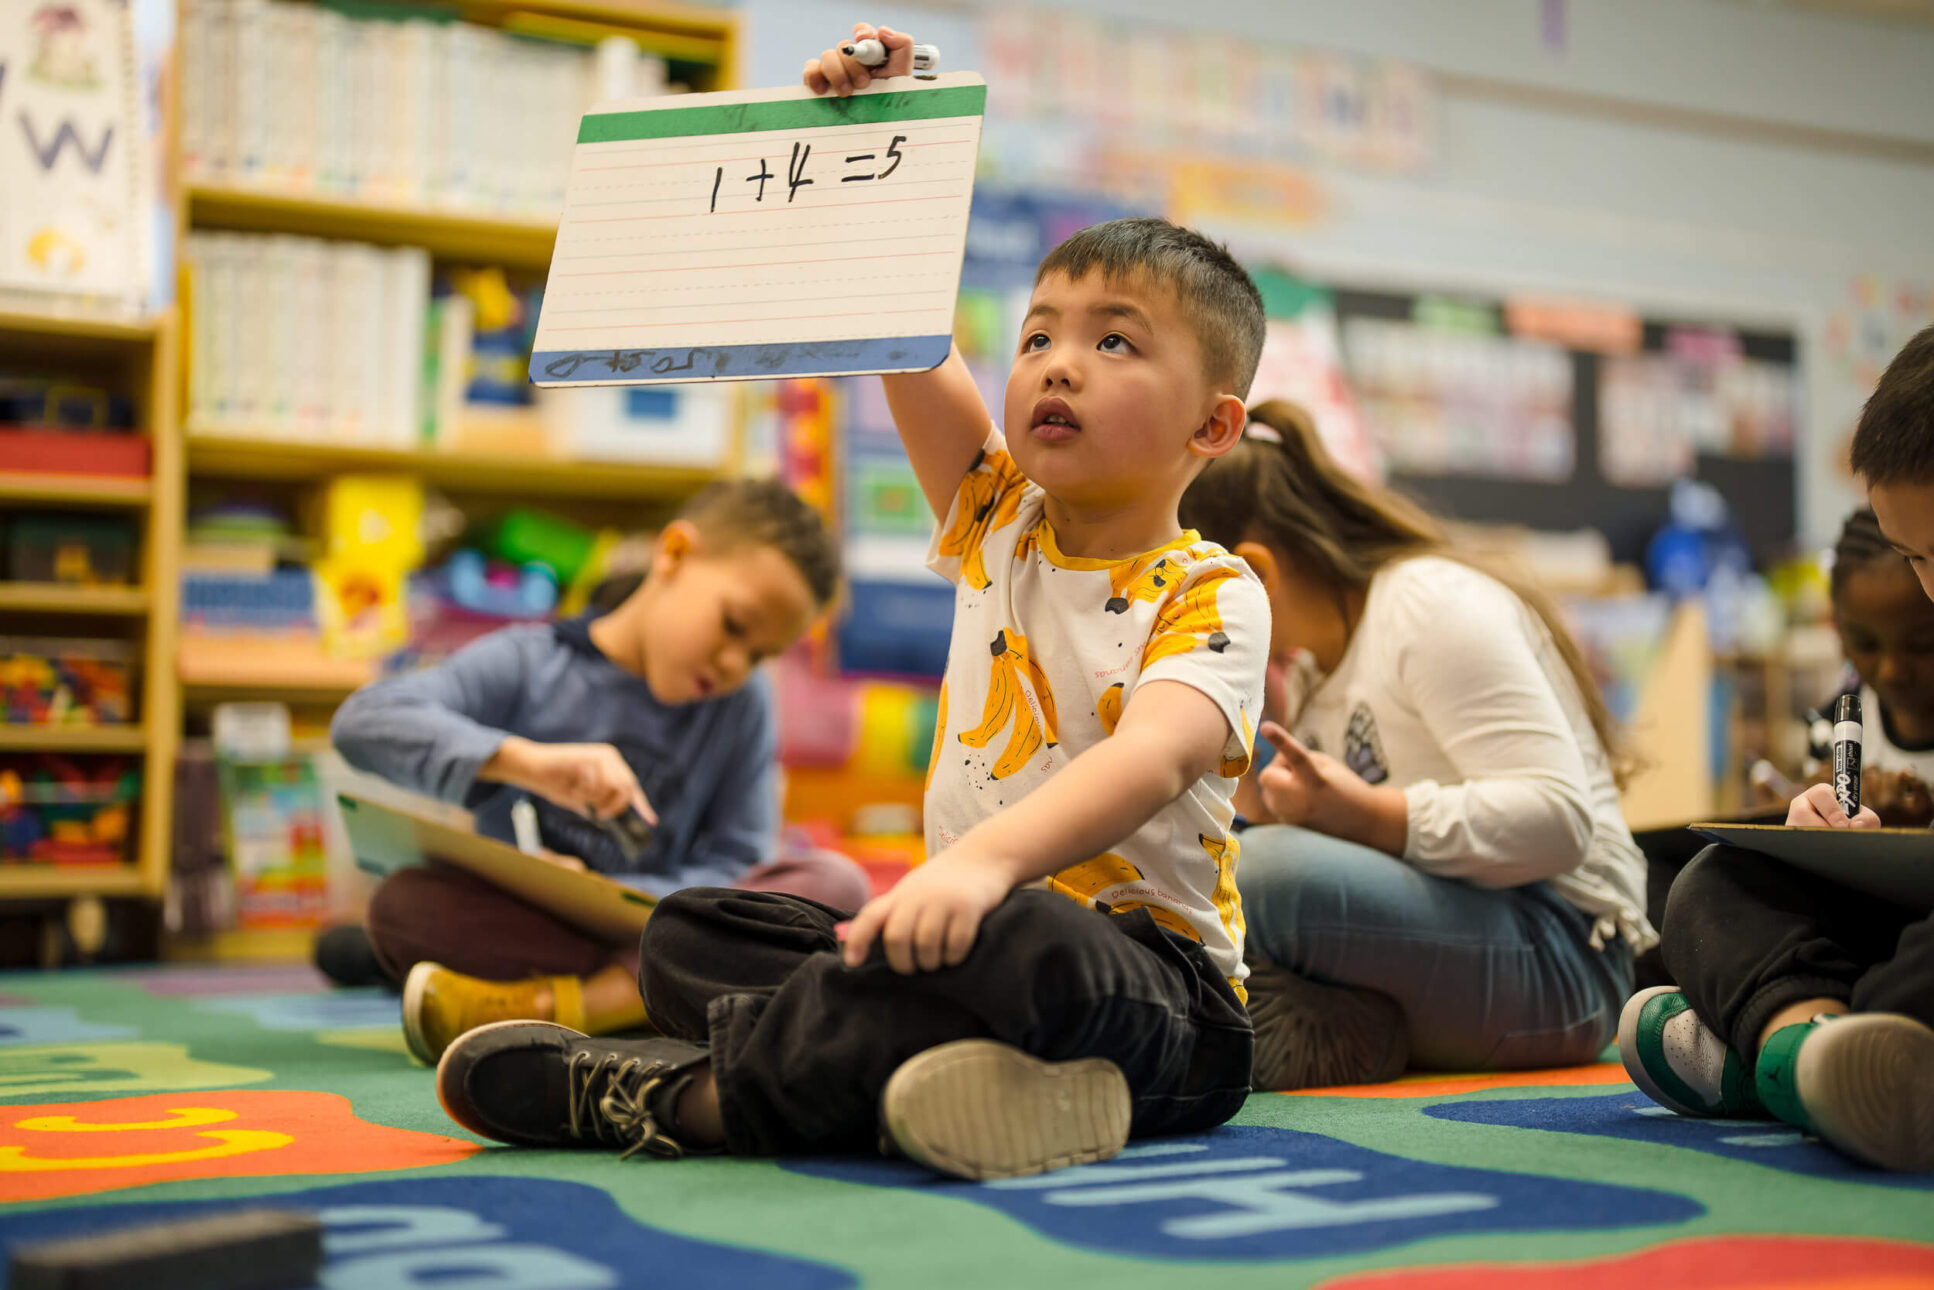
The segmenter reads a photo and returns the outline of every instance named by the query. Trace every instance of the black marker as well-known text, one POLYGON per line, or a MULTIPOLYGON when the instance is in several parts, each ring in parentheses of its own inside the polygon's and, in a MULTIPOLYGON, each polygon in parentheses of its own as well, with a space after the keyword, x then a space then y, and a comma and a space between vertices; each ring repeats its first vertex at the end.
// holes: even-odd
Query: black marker
POLYGON ((1857 694, 1844 694, 1836 702, 1832 749, 1832 767, 1834 791, 1839 804, 1850 821, 1859 813, 1861 786, 1861 757, 1863 730, 1860 701, 1857 694))

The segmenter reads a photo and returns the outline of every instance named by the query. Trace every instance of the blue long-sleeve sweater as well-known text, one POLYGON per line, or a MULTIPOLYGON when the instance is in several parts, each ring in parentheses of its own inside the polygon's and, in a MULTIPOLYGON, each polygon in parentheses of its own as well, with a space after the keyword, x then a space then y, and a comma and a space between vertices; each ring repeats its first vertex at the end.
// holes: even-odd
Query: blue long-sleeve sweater
POLYGON ((729 885, 748 869, 770 859, 777 826, 776 735, 769 684, 759 675, 738 691, 710 700, 675 706, 660 703, 643 680, 617 667, 592 642, 585 620, 507 628, 480 639, 433 668, 376 682, 357 692, 339 708, 332 726, 332 741, 351 765, 413 790, 471 808, 480 833, 514 842, 509 810, 518 799, 532 797, 545 846, 584 859, 588 866, 658 896, 686 886, 729 885), (660 819, 650 844, 635 863, 628 863, 613 839, 581 816, 507 785, 476 781, 478 771, 510 734, 545 743, 610 743, 622 753, 660 819))

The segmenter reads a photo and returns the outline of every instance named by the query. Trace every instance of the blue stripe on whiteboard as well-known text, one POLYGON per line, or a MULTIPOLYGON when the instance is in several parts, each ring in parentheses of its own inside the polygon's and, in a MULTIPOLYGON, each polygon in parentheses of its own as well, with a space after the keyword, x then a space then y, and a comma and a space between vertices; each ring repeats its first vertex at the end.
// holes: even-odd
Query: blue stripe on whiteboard
POLYGON ((947 357, 953 338, 943 335, 690 348, 614 349, 534 352, 529 369, 532 381, 539 383, 571 383, 690 382, 721 379, 752 379, 879 371, 915 371, 933 368, 947 357))

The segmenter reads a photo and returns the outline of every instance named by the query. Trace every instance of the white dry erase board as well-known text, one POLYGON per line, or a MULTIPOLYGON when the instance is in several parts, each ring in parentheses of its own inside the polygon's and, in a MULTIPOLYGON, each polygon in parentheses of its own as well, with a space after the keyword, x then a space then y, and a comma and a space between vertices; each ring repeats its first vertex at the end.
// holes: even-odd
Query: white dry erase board
POLYGON ((583 117, 529 367, 533 383, 546 387, 864 374, 932 369, 949 352, 986 92, 977 73, 954 73, 931 79, 880 80, 849 98, 817 96, 800 87, 601 104, 583 117))
POLYGON ((572 870, 521 852, 511 845, 350 794, 337 794, 349 846, 360 868, 379 876, 434 860, 458 866, 548 911, 561 920, 617 945, 634 944, 656 903, 655 898, 594 873, 572 870))
POLYGON ((1701 823, 1690 826, 1693 830, 1712 839, 1765 854, 1852 889, 1878 896, 1913 910, 1934 911, 1934 832, 1918 829, 1799 828, 1780 825, 1701 823))

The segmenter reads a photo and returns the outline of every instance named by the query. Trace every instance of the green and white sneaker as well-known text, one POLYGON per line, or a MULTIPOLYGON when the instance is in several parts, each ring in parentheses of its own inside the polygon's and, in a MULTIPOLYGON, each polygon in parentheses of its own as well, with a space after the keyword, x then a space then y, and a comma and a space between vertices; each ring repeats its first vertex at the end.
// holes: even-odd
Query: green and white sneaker
POLYGON ((1625 1068, 1635 1084, 1656 1103, 1684 1116, 1725 1118, 1765 1118, 1766 1113, 1756 1093, 1753 1072, 1693 1011, 1682 993, 1672 986, 1643 990, 1630 998, 1621 1013, 1617 1042, 1625 1068))
POLYGON ((1830 1016, 1781 1028, 1763 1045, 1756 1067, 1757 1092, 1765 1107, 1780 1120, 1814 1133, 1849 1156, 1880 1168, 1906 1172, 1934 1171, 1934 1030, 1910 1017, 1882 1012, 1830 1016))

